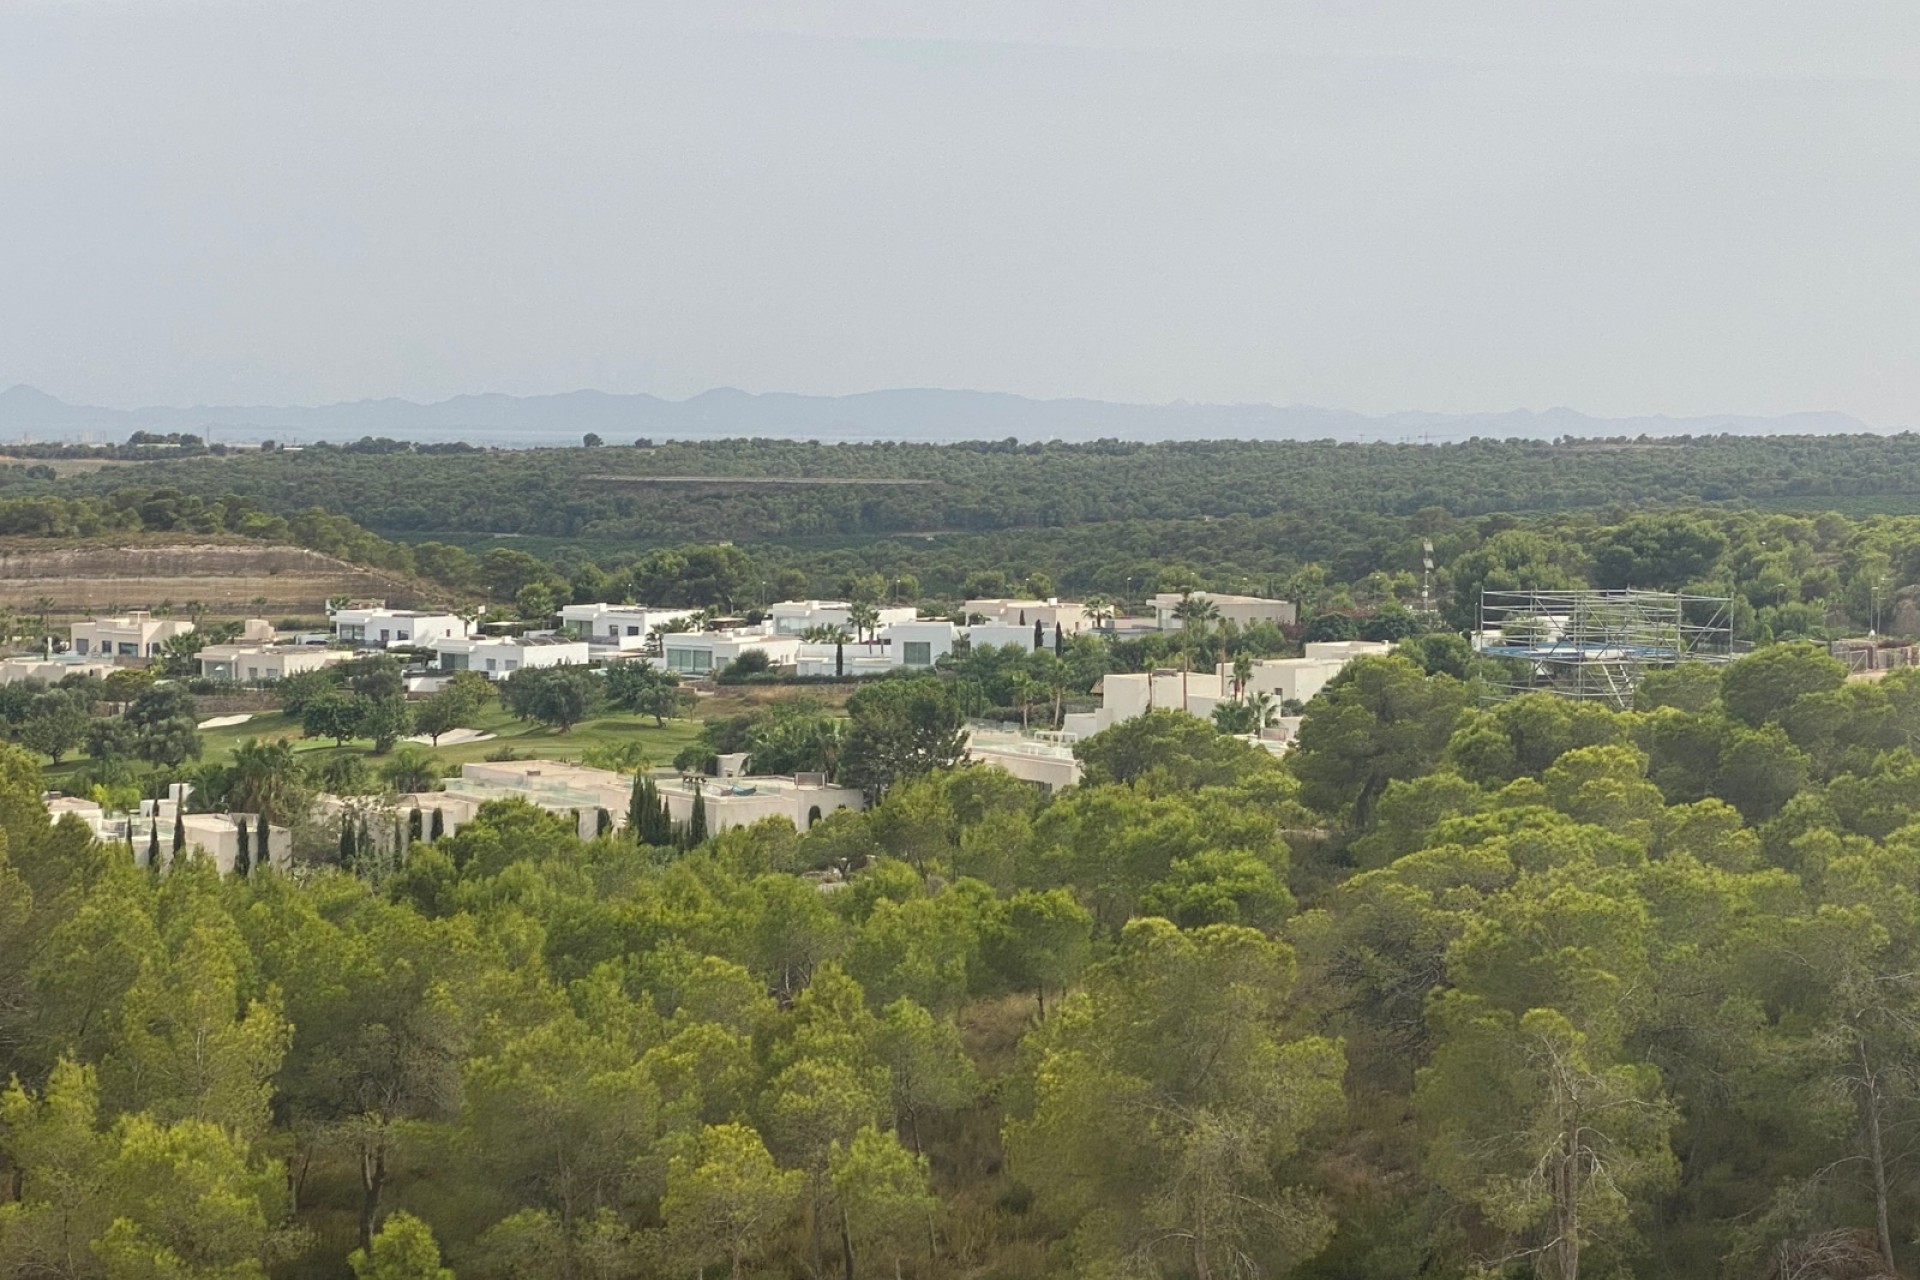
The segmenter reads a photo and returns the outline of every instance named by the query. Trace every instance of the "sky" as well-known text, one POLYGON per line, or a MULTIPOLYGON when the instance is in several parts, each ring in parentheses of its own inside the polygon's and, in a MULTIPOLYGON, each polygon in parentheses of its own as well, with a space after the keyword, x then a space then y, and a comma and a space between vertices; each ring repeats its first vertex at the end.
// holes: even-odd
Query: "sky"
POLYGON ((1311 404, 1370 412, 1571 407, 1606 416, 1843 410, 1883 427, 1920 423, 1920 5, 1907 0, 1106 0, 789 0, 769 4, 702 0, 0 0, 0 378, 93 404, 288 403, 590 388, 681 397, 715 386, 825 394, 922 385, 1128 401, 1311 404))

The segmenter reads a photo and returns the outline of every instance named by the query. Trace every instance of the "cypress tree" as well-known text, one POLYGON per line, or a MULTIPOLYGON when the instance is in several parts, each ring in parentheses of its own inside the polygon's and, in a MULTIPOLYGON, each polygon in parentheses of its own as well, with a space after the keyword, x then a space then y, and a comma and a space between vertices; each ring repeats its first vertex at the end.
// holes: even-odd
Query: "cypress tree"
POLYGON ((257 818, 254 849, 254 864, 271 866, 271 829, 267 815, 263 812, 257 818))
POLYGON ((597 809, 596 820, 596 837, 606 836, 611 830, 613 825, 612 817, 606 808, 601 807, 597 809))
POLYGON ((424 816, 422 810, 416 806, 409 811, 407 828, 409 843, 421 840, 424 833, 424 816))
POLYGON ((156 877, 160 874, 160 848, 158 832, 157 813, 150 824, 150 835, 148 845, 148 855, 147 868, 152 875, 156 877))
POLYGON ((171 855, 172 860, 177 861, 183 857, 186 850, 186 834, 183 811, 177 807, 175 822, 171 855))
POLYGON ((638 844, 647 843, 646 837, 649 829, 647 819, 647 790, 652 780, 645 773, 636 774, 632 784, 627 819, 627 834, 638 844))
POLYGON ((1045 644, 1044 623, 1037 617, 1034 623, 1034 635, 1033 650, 1038 651, 1043 649, 1045 644))
POLYGON ((707 837, 707 817, 703 791, 696 786, 689 825, 689 848, 696 847, 703 843, 707 837))
POLYGON ((354 827, 351 817, 343 819, 341 826, 339 848, 339 863, 342 868, 349 871, 355 870, 358 859, 358 853, 354 827))
POLYGON ((251 867, 250 828, 243 815, 237 823, 237 850, 232 869, 236 877, 245 878, 249 875, 251 867))
POLYGON ((445 836, 445 823, 443 811, 438 805, 433 812, 430 831, 430 842, 436 843, 445 836))
POLYGON ((835 648, 835 678, 843 678, 845 673, 844 656, 844 642, 836 639, 835 648))
POLYGON ((1061 624, 1056 621, 1054 629, 1054 652, 1057 657, 1064 657, 1064 633, 1061 624))

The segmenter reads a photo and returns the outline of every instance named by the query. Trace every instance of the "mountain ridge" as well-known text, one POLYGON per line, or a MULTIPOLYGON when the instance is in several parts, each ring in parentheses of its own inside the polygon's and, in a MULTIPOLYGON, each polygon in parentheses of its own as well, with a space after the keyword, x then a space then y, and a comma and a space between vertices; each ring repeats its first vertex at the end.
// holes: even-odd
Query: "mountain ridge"
POLYGON ((1038 399, 1009 393, 935 388, 891 388, 835 397, 715 388, 683 400, 589 389, 529 396, 480 391, 423 403, 393 396, 312 406, 237 405, 117 409, 69 403, 23 383, 0 392, 0 441, 116 442, 134 431, 189 432, 237 443, 271 439, 294 444, 385 436, 428 443, 460 440, 502 447, 565 446, 592 432, 617 445, 639 437, 690 439, 761 437, 847 441, 1095 440, 1178 441, 1221 439, 1439 443, 1479 437, 1551 439, 1563 437, 1891 434, 1843 413, 1814 411, 1774 416, 1741 415, 1597 417, 1563 406, 1462 414, 1410 411, 1376 415, 1304 405, 1190 403, 1135 404, 1078 398, 1038 399))

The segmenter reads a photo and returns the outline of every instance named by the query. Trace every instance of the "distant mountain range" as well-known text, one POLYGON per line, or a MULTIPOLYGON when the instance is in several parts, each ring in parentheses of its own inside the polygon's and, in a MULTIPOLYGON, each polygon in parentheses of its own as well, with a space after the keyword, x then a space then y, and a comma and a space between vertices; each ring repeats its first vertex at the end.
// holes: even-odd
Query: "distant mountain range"
POLYGON ((155 407, 126 410, 70 404, 22 384, 0 393, 0 441, 119 442, 135 431, 188 432, 234 443, 272 439, 291 443, 353 440, 364 436, 509 447, 567 446, 592 431, 614 445, 645 436, 656 440, 761 437, 838 441, 1089 440, 1317 439, 1438 443, 1473 438, 1629 437, 1724 434, 1849 434, 1876 430, 1841 413, 1802 413, 1775 417, 1746 416, 1597 418, 1564 408, 1473 414, 1407 412, 1376 416, 1308 406, 1113 403, 1081 399, 1039 400, 1010 394, 932 389, 901 389, 831 397, 716 389, 679 402, 648 395, 580 391, 543 396, 467 395, 427 404, 389 398, 308 407, 240 406, 155 407))

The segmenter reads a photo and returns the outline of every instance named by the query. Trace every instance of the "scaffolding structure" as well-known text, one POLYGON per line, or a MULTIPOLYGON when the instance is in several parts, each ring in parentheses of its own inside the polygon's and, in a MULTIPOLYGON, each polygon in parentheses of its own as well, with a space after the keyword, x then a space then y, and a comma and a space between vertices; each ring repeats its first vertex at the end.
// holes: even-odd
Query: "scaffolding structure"
POLYGON ((1535 692, 1602 701, 1621 709, 1631 705, 1636 688, 1647 671, 1684 663, 1726 663, 1735 656, 1731 599, 1648 590, 1561 590, 1483 591, 1473 648, 1485 657, 1509 659, 1510 679, 1490 682, 1500 695, 1535 692))

